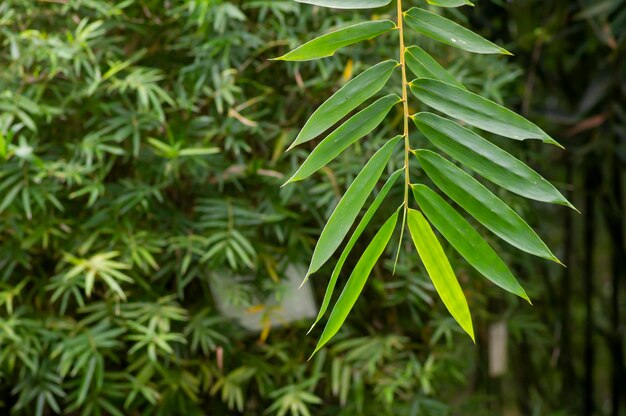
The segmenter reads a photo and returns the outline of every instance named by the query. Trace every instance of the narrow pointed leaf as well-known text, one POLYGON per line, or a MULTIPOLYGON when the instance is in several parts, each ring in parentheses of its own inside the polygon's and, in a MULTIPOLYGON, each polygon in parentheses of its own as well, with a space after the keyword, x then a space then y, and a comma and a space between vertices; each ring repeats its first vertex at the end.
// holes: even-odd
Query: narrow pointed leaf
POLYGON ((314 5, 331 8, 344 9, 365 9, 381 7, 389 4, 391 0, 296 0, 297 2, 314 5))
POLYGON ((366 22, 342 28, 312 40, 275 60, 292 61, 307 61, 332 56, 339 49, 365 40, 369 40, 396 28, 396 24, 388 20, 366 22))
POLYGON ((325 131, 351 112, 353 110, 382 89, 389 79, 393 71, 398 65, 397 61, 389 60, 378 64, 368 69, 353 79, 345 85, 326 101, 314 112, 300 132, 290 148, 313 139, 325 131))
POLYGON ((328 284, 323 300, 315 322, 311 326, 310 332, 317 323, 321 320, 327 309, 333 294, 335 286, 343 266, 347 258, 358 239, 367 226, 386 196, 401 174, 405 169, 399 169, 390 176, 373 202, 366 212, 343 250, 339 260, 335 266, 328 284))
POLYGON ((560 263, 545 244, 525 221, 513 210, 478 181, 449 161, 436 153, 426 150, 419 150, 415 153, 422 167, 431 180, 445 193, 453 200, 488 229, 510 244, 528 253, 560 263))
POLYGON ((516 140, 537 139, 550 144, 560 145, 539 127, 516 113, 496 103, 471 92, 437 80, 421 78, 410 83, 411 90, 416 97, 427 105, 449 116, 463 121, 468 124, 493 133, 516 140))
POLYGON ((360 294, 374 266, 384 251, 392 235, 398 219, 398 210, 385 223, 376 234, 357 263, 347 282, 334 307, 327 323, 312 355, 313 355, 329 341, 338 331, 343 324, 345 320, 360 294))
POLYGON ((467 301, 464 294, 445 254, 438 240, 429 224, 420 211, 409 210, 407 220, 408 228, 415 246, 421 259, 436 290, 449 312, 470 337, 475 340, 472 321, 467 301))
POLYGON ((496 184, 514 193, 534 200, 573 207, 561 193, 548 181, 521 161, 477 134, 453 121, 431 113, 419 113, 413 117, 414 122, 424 136, 432 143, 441 150, 464 165, 496 184))
POLYGON ((421 209, 430 222, 468 263, 488 279, 500 287, 530 302, 527 294, 512 274, 506 265, 492 248, 462 215, 461 215, 440 196, 425 185, 414 185, 413 190, 414 197, 421 209))
POLYGON ((454 22, 435 13, 419 8, 412 8, 405 13, 405 17, 407 25, 416 31, 435 40, 460 49, 475 53, 484 54, 510 54, 509 52, 468 29, 454 22))
POLYGON ((411 46, 405 50, 405 60, 410 70, 419 78, 424 78, 437 79, 464 89, 466 88, 433 58, 421 48, 417 46, 411 46))
POLYGON ((307 276, 317 271, 330 257, 341 243, 358 215, 368 196, 372 191, 387 163, 396 145, 403 136, 398 136, 388 141, 380 150, 375 153, 352 183, 331 215, 322 232, 314 250, 307 276))
POLYGON ((454 8, 466 5, 473 6, 475 5, 471 2, 467 0, 427 0, 428 3, 439 7, 454 8))
POLYGON ((318 145, 311 153, 296 172, 286 183, 289 183, 301 180, 309 176, 327 164, 352 144, 371 132, 382 122, 393 106, 402 100, 397 95, 392 94, 381 98, 352 117, 321 141, 318 145))

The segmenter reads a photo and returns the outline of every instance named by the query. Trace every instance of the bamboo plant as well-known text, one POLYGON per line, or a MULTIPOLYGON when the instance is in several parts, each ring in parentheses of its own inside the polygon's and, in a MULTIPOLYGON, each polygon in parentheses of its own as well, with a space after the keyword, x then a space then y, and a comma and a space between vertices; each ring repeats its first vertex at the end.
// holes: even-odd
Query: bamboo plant
MULTIPOLYGON (((403 131, 389 140, 374 154, 348 188, 329 218, 316 244, 305 281, 327 263, 348 235, 370 195, 375 189, 396 147, 403 144, 404 166, 387 178, 348 239, 333 270, 317 317, 311 329, 323 318, 329 308, 342 268, 353 247, 392 188, 399 185, 405 189, 403 202, 378 230, 357 262, 334 305, 313 354, 320 350, 339 330, 363 289, 374 266, 389 244, 397 225, 401 223, 399 252, 406 227, 420 258, 442 302, 464 331, 474 340, 474 330, 467 300, 440 242, 442 237, 477 271, 496 285, 530 302, 526 292, 497 253, 459 210, 463 211, 493 234, 521 251, 562 264, 529 225, 506 203, 473 176, 479 176, 495 185, 528 199, 575 208, 553 185, 524 163, 479 134, 477 130, 520 141, 532 139, 560 147, 559 143, 535 124, 509 109, 470 91, 419 45, 405 45, 406 31, 411 30, 446 45, 473 53, 511 55, 508 51, 464 27, 425 7, 404 8, 402 0, 396 0, 396 20, 372 20, 344 27, 314 39, 276 59, 283 61, 311 61, 331 56, 341 48, 381 36, 398 36, 398 60, 390 59, 372 66, 348 82, 312 114, 289 149, 326 134, 285 185, 305 179, 329 163, 342 152, 377 128, 396 105, 402 106, 403 131), (415 158, 434 186, 412 182, 409 160, 415 158), (400 91, 373 100, 398 70, 402 79, 400 91), (437 149, 448 157, 416 145, 411 136, 411 125, 437 149), (415 99, 437 112, 410 113, 410 99, 415 99), (372 102, 355 114, 350 115, 368 100, 372 102)), ((367 9, 387 6, 392 0, 296 0, 311 5, 341 9, 367 9)), ((474 5, 467 0, 428 0, 429 5, 444 9, 474 5)))

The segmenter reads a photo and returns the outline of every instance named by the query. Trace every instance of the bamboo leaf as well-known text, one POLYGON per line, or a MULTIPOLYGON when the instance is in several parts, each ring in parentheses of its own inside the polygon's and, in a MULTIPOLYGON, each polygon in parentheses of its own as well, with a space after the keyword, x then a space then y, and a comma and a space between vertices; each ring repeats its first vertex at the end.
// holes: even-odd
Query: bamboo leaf
POLYGON ((389 79, 393 71, 398 65, 397 61, 389 60, 378 64, 368 69, 356 77, 345 85, 325 102, 314 112, 300 132, 295 140, 288 150, 299 144, 312 140, 332 126, 365 101, 382 89, 389 79))
POLYGON ((403 136, 397 136, 389 141, 378 151, 374 155, 351 184, 331 215, 322 232, 314 250, 307 276, 317 271, 332 255, 345 237, 370 193, 373 189, 389 159, 395 146, 403 136))
POLYGON ((404 13, 407 25, 416 31, 435 40, 460 49, 475 53, 486 54, 509 54, 511 53, 468 29, 454 22, 435 13, 419 8, 412 8, 404 13))
POLYGON ((441 7, 452 8, 460 7, 466 5, 473 6, 475 5, 471 2, 467 0, 426 0, 429 4, 441 7))
POLYGON ((366 40, 372 39, 384 33, 397 28, 394 22, 387 20, 380 20, 361 23, 346 27, 340 29, 317 38, 310 41, 290 52, 273 60, 294 61, 304 61, 313 60, 334 55, 337 50, 343 47, 366 40))
POLYGON ((368 209, 355 230, 350 239, 344 248, 340 257, 334 268, 325 293, 321 306, 316 319, 309 330, 309 333, 321 319, 325 313, 332 297, 339 275, 346 260, 356 242, 369 223, 386 196, 401 174, 405 169, 399 169, 390 176, 375 199, 372 204, 368 209))
POLYGON ((497 146, 468 129, 463 127, 455 122, 431 113, 420 113, 412 117, 414 122, 424 136, 438 148, 469 168, 498 185, 517 194, 534 200, 568 206, 575 209, 569 201, 549 182, 525 164, 497 146))
POLYGON ((357 263, 347 282, 334 307, 327 323, 312 355, 313 355, 329 341, 339 330, 360 294, 374 266, 386 247, 392 235, 398 219, 398 210, 385 223, 380 229, 370 243, 357 263))
POLYGON ((560 263, 545 244, 525 221, 513 210, 478 181, 446 159, 431 151, 418 149, 415 153, 422 167, 431 180, 446 194, 483 225, 508 243, 528 253, 560 263))
POLYGON ((405 60, 410 70, 419 78, 427 78, 436 79, 456 86, 465 90, 465 86, 458 81, 444 68, 433 58, 421 48, 417 46, 411 46, 405 50, 405 60))
POLYGON ((301 180, 309 176, 327 164, 352 144, 374 130, 384 119, 393 106, 402 100, 397 95, 393 94, 381 98, 369 106, 353 116, 333 132, 320 142, 290 179, 285 184, 301 180))
POLYGON ((457 279, 443 250, 433 231, 421 212, 409 209, 407 223, 413 242, 435 288, 447 309, 459 324, 468 334, 475 341, 471 316, 466 299, 457 279))
POLYGON ((493 133, 516 140, 535 139, 561 147, 556 141, 536 125, 510 110, 476 94, 437 80, 421 78, 413 81, 410 85, 411 90, 416 97, 427 105, 449 116, 463 121, 468 124, 493 133))
POLYGON ((389 4, 391 0, 296 0, 297 2, 314 5, 331 8, 344 9, 364 9, 381 7, 389 4))
POLYGON ((412 188, 415 199, 430 222, 468 263, 488 279, 500 287, 530 302, 527 294, 498 255, 473 227, 459 213, 434 191, 424 185, 416 185, 412 188))

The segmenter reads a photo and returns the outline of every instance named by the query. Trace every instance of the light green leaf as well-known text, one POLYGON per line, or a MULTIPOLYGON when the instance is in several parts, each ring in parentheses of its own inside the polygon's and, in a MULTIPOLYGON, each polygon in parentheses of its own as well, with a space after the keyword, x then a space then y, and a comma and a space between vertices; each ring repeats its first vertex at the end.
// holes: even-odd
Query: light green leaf
POLYGON ((474 171, 498 185, 517 194, 534 200, 568 206, 574 208, 557 189, 540 175, 525 164, 497 146, 455 122, 431 113, 419 113, 413 117, 414 122, 424 136, 441 150, 474 171))
POLYGON ((318 144, 296 172, 285 184, 301 180, 309 176, 327 164, 352 144, 374 130, 384 119, 393 106, 401 100, 396 94, 392 94, 383 97, 353 116, 318 144))
POLYGON ((510 110, 476 94, 437 80, 421 78, 410 83, 411 90, 416 97, 427 105, 449 116, 463 121, 468 124, 493 133, 516 140, 535 139, 561 147, 558 143, 536 125, 510 110))
POLYGON ((405 50, 405 60, 410 70, 419 78, 426 78, 437 79, 442 81, 459 87, 465 89, 465 86, 458 81, 444 68, 433 58, 421 48, 417 46, 411 46, 405 50))
POLYGON ((325 226, 316 245, 308 271, 307 276, 317 271, 330 257, 341 243, 358 215, 368 196, 374 188, 392 153, 394 148, 403 136, 397 136, 389 141, 379 150, 372 157, 352 183, 338 204, 325 226))
POLYGON ((412 8, 404 13, 407 25, 416 31, 435 40, 460 49, 475 53, 486 54, 509 54, 511 53, 475 33, 454 22, 435 13, 419 8, 412 8))
POLYGON ((312 40, 284 55, 274 60, 293 61, 304 61, 313 60, 334 55, 337 50, 343 47, 366 40, 372 39, 384 33, 397 28, 394 22, 387 20, 380 20, 361 23, 346 27, 340 29, 312 40))
POLYGON ((389 4, 391 0, 296 0, 297 2, 325 7, 343 9, 364 9, 381 7, 389 4))
POLYGON ((405 170, 402 168, 393 173, 384 185, 372 204, 368 209, 355 230, 350 239, 344 248, 340 257, 334 268, 325 293, 321 306, 316 319, 309 330, 309 333, 321 319, 325 313, 332 297, 339 275, 346 260, 352 249, 360 236, 367 226, 386 196, 401 174, 405 170))
POLYGON ((424 185, 413 185, 413 191, 414 197, 427 218, 442 235, 469 264, 488 279, 500 287, 530 302, 527 294, 498 255, 473 227, 459 213, 434 191, 424 185))
POLYGON ((407 224, 414 244, 433 284, 447 309, 459 324, 468 334, 475 341, 472 321, 467 301, 447 258, 437 238, 421 212, 410 209, 408 213, 407 224))
POLYGON ((471 2, 467 0, 426 0, 429 4, 441 7, 452 8, 460 7, 466 5, 473 6, 475 5, 471 2))
POLYGON ((430 178, 439 188, 483 225, 508 243, 528 253, 560 263, 545 244, 525 221, 513 210, 478 181, 449 161, 436 153, 426 150, 419 150, 415 153, 423 169, 430 178))
POLYGON ((326 101, 314 112, 300 132, 293 143, 288 150, 295 146, 313 139, 325 131, 336 123, 357 107, 382 89, 389 79, 394 69, 399 65, 396 61, 390 60, 378 64, 368 69, 350 81, 326 101))
POLYGON ((357 263, 347 282, 334 307, 327 323, 312 355, 313 355, 329 341, 339 330, 360 294, 374 266, 384 251, 392 235, 398 219, 398 210, 385 223, 380 229, 370 243, 357 263))

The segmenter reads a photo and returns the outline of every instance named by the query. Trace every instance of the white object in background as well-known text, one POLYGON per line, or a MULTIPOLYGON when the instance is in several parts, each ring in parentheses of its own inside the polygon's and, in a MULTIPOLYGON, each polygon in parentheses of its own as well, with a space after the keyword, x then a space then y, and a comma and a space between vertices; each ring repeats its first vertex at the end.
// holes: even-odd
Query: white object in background
POLYGON ((498 377, 504 375, 507 369, 507 363, 508 359, 507 354, 507 347, 508 329, 505 321, 501 321, 490 325, 489 332, 489 373, 491 377, 498 377))

